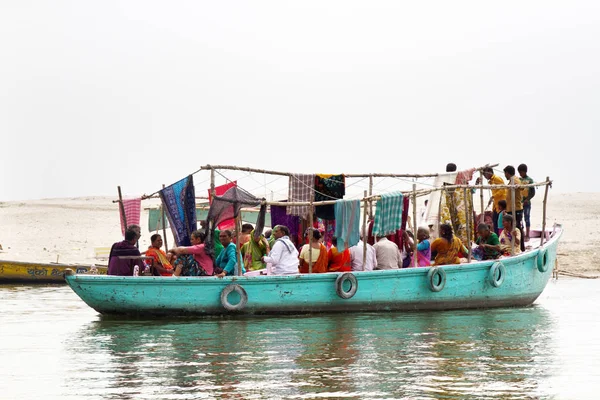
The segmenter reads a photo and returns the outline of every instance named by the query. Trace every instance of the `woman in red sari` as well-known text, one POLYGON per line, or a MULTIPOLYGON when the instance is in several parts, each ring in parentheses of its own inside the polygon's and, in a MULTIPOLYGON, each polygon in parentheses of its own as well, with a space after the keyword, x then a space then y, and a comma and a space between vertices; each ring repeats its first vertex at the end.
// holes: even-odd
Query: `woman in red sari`
POLYGON ((329 261, 328 271, 333 272, 347 272, 351 271, 351 258, 350 253, 348 248, 341 252, 338 251, 337 246, 337 238, 333 237, 331 241, 332 245, 328 253, 328 263, 329 261))
POLYGON ((312 237, 309 244, 304 245, 301 250, 299 257, 300 263, 300 273, 309 273, 309 261, 311 258, 313 262, 312 267, 312 273, 321 273, 328 272, 328 256, 326 247, 320 242, 321 235, 319 231, 315 229, 312 229, 312 237), (312 255, 309 259, 309 250, 312 246, 312 255))

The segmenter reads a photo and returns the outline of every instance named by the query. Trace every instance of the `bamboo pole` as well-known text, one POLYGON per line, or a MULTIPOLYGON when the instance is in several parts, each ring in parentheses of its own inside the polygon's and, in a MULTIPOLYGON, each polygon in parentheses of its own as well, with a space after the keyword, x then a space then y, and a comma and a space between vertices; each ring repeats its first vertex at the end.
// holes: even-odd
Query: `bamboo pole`
POLYGON ((121 214, 123 221, 124 226, 126 231, 128 226, 127 223, 126 213, 125 212, 123 202, 121 187, 119 185, 118 188, 118 195, 119 199, 118 201, 121 214))
MULTIPOLYGON (((367 250, 368 234, 366 226, 367 226, 366 221, 367 206, 368 202, 365 200, 364 201, 363 223, 362 229, 363 237, 363 254, 362 271, 365 271, 366 262, 367 254, 367 250)), ((364 196, 365 198, 366 199, 367 195, 367 191, 364 191, 364 196)))
POLYGON ((214 168, 211 168, 210 171, 210 184, 211 202, 214 198, 216 194, 215 189, 215 172, 214 168))
MULTIPOLYGON (((163 229, 164 243, 165 247, 165 251, 168 252, 168 244, 166 234, 166 220, 165 215, 164 204, 161 204, 162 225, 163 229)), ((165 186, 163 183, 162 187, 165 188, 165 186)))
POLYGON ((471 261, 471 255, 472 249, 471 232, 472 225, 471 223, 472 211, 469 207, 470 201, 469 203, 470 198, 469 194, 472 192, 466 188, 464 188, 465 208, 466 229, 467 239, 467 243, 468 257, 467 257, 469 264, 471 261))
POLYGON ((547 184, 545 188, 545 190, 543 202, 543 214, 542 229, 540 246, 543 246, 545 238, 546 232, 546 217, 547 199, 549 187, 549 183, 550 181, 549 177, 546 177, 546 180, 547 184))
POLYGON ((241 255, 241 242, 240 244, 241 234, 242 224, 241 217, 241 213, 235 218, 236 226, 236 234, 237 238, 236 243, 236 258, 237 256, 236 271, 233 273, 237 276, 242 276, 242 271, 243 259, 241 255))
MULTIPOLYGON (((511 196, 511 207, 512 215, 513 219, 512 226, 513 231, 510 232, 512 237, 511 244, 511 255, 515 256, 515 239, 513 233, 514 230, 517 229, 517 223, 516 225, 517 220, 516 215, 516 206, 515 189, 514 184, 515 180, 513 175, 510 180, 511 186, 511 190, 510 188, 511 196)), ((523 238, 520 239, 523 240, 523 238)))
POLYGON ((309 225, 309 231, 308 229, 309 234, 308 243, 309 247, 308 251, 309 255, 309 274, 313 273, 312 272, 312 268, 313 264, 312 259, 312 248, 313 226, 313 213, 314 211, 312 202, 311 200, 309 207, 308 213, 309 213, 308 217, 309 225))
POLYGON ((484 176, 483 175, 483 170, 479 170, 480 176, 480 207, 481 211, 480 218, 480 223, 484 223, 485 221, 484 213, 485 211, 484 203, 483 180, 484 176))
MULTIPOLYGON (((370 197, 373 196, 373 178, 371 175, 369 178, 369 195, 370 197)), ((372 198, 369 202, 369 218, 372 219, 373 217, 373 202, 372 198)))
POLYGON ((414 235, 413 244, 413 266, 418 268, 418 256, 417 243, 418 227, 416 222, 417 220, 417 203, 416 188, 416 184, 413 184, 413 193, 412 197, 413 213, 413 237, 414 235))

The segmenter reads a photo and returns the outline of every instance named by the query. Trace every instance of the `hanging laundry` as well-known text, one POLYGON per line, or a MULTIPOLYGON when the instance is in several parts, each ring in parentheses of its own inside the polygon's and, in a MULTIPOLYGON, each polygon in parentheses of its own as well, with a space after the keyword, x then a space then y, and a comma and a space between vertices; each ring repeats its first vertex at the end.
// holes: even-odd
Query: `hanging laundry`
MULTIPOLYGON (((472 211, 473 207, 472 192, 467 189, 467 197, 465 198, 464 192, 461 188, 456 190, 444 190, 441 199, 441 206, 440 223, 444 224, 448 224, 452 226, 454 234, 466 245, 468 237, 467 232, 467 209, 472 211)), ((474 241, 474 229, 471 227, 471 241, 474 241)))
POLYGON ((392 192, 394 193, 383 194, 378 202, 377 201, 375 216, 375 220, 373 228, 373 234, 376 236, 384 236, 394 233, 402 227, 402 218, 404 203, 404 195, 400 192, 392 192))
POLYGON ((189 176, 159 191, 159 194, 175 239, 177 246, 191 246, 191 234, 197 227, 195 197, 195 191, 193 181, 193 175, 189 176))
MULTIPOLYGON (((289 189, 288 200, 291 202, 307 202, 314 201, 314 188, 315 174, 291 174, 289 181, 289 189)), ((291 215, 296 215, 304 218, 308 215, 309 206, 287 206, 287 213, 291 215)))
MULTIPOLYGON (((221 196, 227 192, 231 188, 237 186, 237 181, 233 181, 220 186, 215 187, 215 196, 221 196)), ((226 220, 220 223, 218 227, 220 230, 224 230, 228 229, 231 230, 235 229, 235 222, 234 218, 229 220, 226 220)), ((209 203, 212 203, 212 194, 210 189, 208 189, 209 203)))
MULTIPOLYGON (((314 196, 315 202, 342 199, 345 194, 345 179, 344 175, 329 175, 319 174, 315 176, 314 185, 315 192, 314 196)), ((316 216, 324 220, 335 220, 335 211, 333 203, 332 205, 324 205, 315 207, 316 216)))
POLYGON ((287 227, 290 231, 290 237, 297 237, 299 227, 300 219, 298 216, 292 215, 287 214, 286 210, 286 206, 270 206, 271 218, 271 224, 273 228, 277 225, 282 225, 287 227))
MULTIPOLYGON (((424 223, 429 226, 433 226, 432 236, 432 240, 437 237, 439 230, 440 207, 441 195, 442 191, 434 191, 429 196, 427 207, 424 218, 424 223)), ((432 186, 436 188, 441 187, 445 184, 455 184, 457 177, 457 172, 441 174, 435 177, 435 179, 432 186)))
MULTIPOLYGON (((122 205, 119 207, 123 207, 124 212, 127 223, 128 226, 133 225, 140 225, 141 203, 141 198, 135 198, 133 199, 128 199, 122 200, 122 205)), ((119 215, 120 215, 121 230, 123 235, 125 235, 125 224, 123 220, 123 213, 120 209, 119 215)))
POLYGON ((360 200, 338 200, 335 204, 335 221, 336 223, 335 234, 337 238, 337 247, 340 252, 357 244, 360 239, 360 200))
POLYGON ((474 168, 466 170, 459 172, 458 172, 455 183, 457 185, 465 185, 469 183, 472 180, 474 173, 477 170, 474 168))

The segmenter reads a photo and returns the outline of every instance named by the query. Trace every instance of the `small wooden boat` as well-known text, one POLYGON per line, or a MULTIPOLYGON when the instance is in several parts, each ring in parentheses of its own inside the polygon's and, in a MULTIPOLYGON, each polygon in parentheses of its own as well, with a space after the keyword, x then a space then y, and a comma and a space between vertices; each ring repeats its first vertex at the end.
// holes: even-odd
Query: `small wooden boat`
POLYGON ((74 271, 79 274, 86 274, 94 272, 101 275, 106 275, 107 271, 107 266, 99 266, 52 263, 41 263, 0 260, 0 283, 16 282, 21 283, 65 283, 64 276, 67 269, 74 271))

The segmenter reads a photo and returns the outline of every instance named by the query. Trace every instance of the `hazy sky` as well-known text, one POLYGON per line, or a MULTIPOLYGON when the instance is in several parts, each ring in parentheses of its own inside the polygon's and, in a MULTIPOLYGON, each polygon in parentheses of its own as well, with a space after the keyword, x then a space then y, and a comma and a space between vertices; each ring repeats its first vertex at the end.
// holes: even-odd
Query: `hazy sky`
POLYGON ((149 193, 177 180, 205 164, 229 164, 298 172, 440 172, 450 160, 465 168, 490 162, 516 165, 526 162, 534 179, 554 178, 554 191, 600 191, 600 183, 589 169, 598 152, 600 119, 600 1, 425 2, 379 1, 101 1, 0 1, 0 98, 1 166, 0 201, 8 200, 116 194, 116 185, 122 185, 126 195, 149 193))

